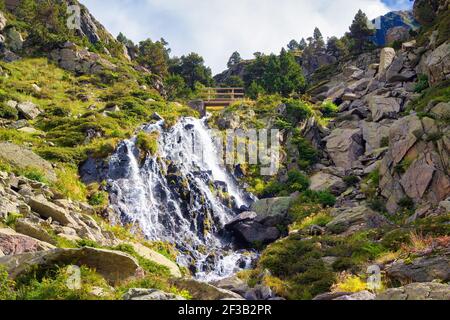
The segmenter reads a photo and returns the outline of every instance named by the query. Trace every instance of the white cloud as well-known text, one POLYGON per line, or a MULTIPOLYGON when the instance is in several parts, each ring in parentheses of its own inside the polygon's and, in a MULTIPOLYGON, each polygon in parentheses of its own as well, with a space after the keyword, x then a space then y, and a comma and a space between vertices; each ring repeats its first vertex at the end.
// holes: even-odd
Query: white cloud
POLYGON ((197 52, 205 58, 206 64, 212 67, 214 73, 218 73, 225 68, 227 60, 233 51, 238 50, 244 58, 251 58, 254 52, 258 51, 266 53, 277 52, 291 40, 310 37, 315 26, 319 27, 325 38, 333 35, 340 36, 346 32, 356 12, 361 9, 371 18, 387 13, 390 9, 379 0, 213 0, 81 0, 101 23, 116 36, 121 31, 128 37, 137 42, 146 38, 158 39, 164 37, 170 44, 174 55, 180 55, 191 52, 197 52))

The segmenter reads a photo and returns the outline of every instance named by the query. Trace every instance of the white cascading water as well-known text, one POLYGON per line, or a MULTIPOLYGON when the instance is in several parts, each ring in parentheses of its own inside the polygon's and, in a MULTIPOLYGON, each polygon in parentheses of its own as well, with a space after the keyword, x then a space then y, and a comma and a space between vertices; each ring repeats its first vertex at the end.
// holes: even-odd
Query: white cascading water
POLYGON ((183 118, 170 130, 163 130, 163 121, 143 127, 146 132, 159 131, 159 153, 155 156, 148 156, 141 162, 135 138, 122 142, 111 159, 109 167, 108 182, 112 206, 124 222, 138 225, 149 239, 165 241, 175 244, 182 253, 177 260, 179 264, 193 268, 197 278, 204 281, 211 281, 230 276, 241 269, 249 267, 254 257, 248 253, 233 251, 231 241, 222 235, 218 235, 218 231, 237 214, 217 196, 216 190, 220 189, 232 199, 235 208, 248 206, 251 201, 251 196, 242 191, 221 163, 220 155, 204 119, 183 118))

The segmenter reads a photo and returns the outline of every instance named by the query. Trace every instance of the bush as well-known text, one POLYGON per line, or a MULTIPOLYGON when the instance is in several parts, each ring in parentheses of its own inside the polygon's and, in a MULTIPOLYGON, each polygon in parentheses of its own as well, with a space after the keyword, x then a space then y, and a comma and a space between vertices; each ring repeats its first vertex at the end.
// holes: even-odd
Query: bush
POLYGON ((346 184, 346 185, 350 187, 352 186, 356 186, 359 182, 359 178, 357 176, 351 175, 352 176, 347 176, 343 178, 343 180, 346 184))
POLYGON ((0 301, 3 300, 13 300, 16 298, 16 294, 14 290, 15 282, 11 280, 10 281, 8 273, 3 266, 0 265, 0 301))
POLYGON ((328 100, 325 100, 320 107, 320 110, 323 116, 326 117, 334 117, 339 111, 339 107, 335 105, 332 101, 328 100))
POLYGON ((307 203, 320 204, 325 207, 332 207, 335 205, 336 201, 336 197, 332 195, 329 191, 316 191, 308 190, 304 192, 299 196, 298 201, 300 201, 304 203, 307 203))
POLYGON ((159 133, 155 132, 151 133, 141 132, 137 135, 136 140, 136 144, 139 149, 144 153, 148 153, 153 156, 157 153, 158 149, 158 143, 159 133))
POLYGON ((288 172, 288 176, 287 187, 288 191, 293 192, 299 191, 300 192, 307 190, 309 188, 310 184, 309 178, 300 172, 296 170, 292 170, 288 172))
POLYGON ((297 123, 301 121, 305 120, 313 115, 313 111, 310 105, 307 103, 300 100, 292 99, 286 99, 283 101, 286 105, 286 107, 288 119, 291 123, 297 123))
POLYGON ((18 118, 18 111, 14 108, 11 107, 7 105, 3 102, 0 102, 0 118, 15 120, 19 119, 18 118))
POLYGON ((421 93, 425 90, 429 88, 429 85, 428 76, 423 74, 420 74, 418 77, 418 81, 416 85, 415 84, 414 92, 417 93, 421 93))

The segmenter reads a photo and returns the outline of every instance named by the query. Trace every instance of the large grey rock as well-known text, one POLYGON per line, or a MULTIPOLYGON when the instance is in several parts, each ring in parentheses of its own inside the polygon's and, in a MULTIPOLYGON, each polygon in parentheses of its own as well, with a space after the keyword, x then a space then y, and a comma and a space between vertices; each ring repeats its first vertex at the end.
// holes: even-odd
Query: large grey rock
POLYGON ((350 301, 366 301, 375 300, 376 296, 375 294, 368 291, 362 291, 351 294, 340 296, 332 300, 337 300, 337 301, 341 300, 350 301))
POLYGON ((446 301, 450 300, 450 285, 446 284, 436 283, 429 283, 412 283, 407 285, 403 287, 388 289, 377 296, 375 300, 384 300, 382 301, 391 300, 437 300, 446 301))
POLYGON ((224 227, 231 232, 243 246, 253 246, 261 244, 267 244, 275 241, 282 235, 276 226, 278 219, 274 219, 275 223, 271 220, 275 218, 272 216, 266 216, 265 218, 261 216, 258 217, 256 213, 252 212, 244 212, 230 222, 224 227))
POLYGON ((162 300, 166 301, 169 300, 187 300, 180 296, 174 294, 161 291, 162 290, 150 289, 133 288, 128 290, 126 294, 123 296, 123 300, 145 301, 162 300))
POLYGON ((359 122, 362 130, 363 138, 365 142, 365 148, 367 154, 375 150, 386 146, 382 146, 382 141, 389 138, 389 131, 391 122, 368 122, 363 120, 359 122))
POLYGON ((56 174, 51 163, 45 160, 31 151, 21 146, 11 143, 4 142, 0 142, 0 158, 16 167, 24 169, 31 168, 37 169, 43 173, 49 181, 53 182, 57 180, 56 174))
POLYGON ((262 199, 255 202, 252 206, 251 211, 255 212, 259 217, 265 217, 285 215, 288 213, 288 210, 292 201, 292 197, 281 197, 277 198, 262 199))
POLYGON ((51 218, 56 221, 57 221, 63 225, 70 225, 75 226, 77 224, 72 216, 63 208, 53 203, 48 201, 44 196, 40 195, 38 196, 29 198, 27 202, 33 211, 45 218, 51 218))
POLYGON ((23 102, 18 104, 16 107, 20 114, 24 117, 29 120, 33 120, 41 114, 41 112, 38 107, 38 106, 31 102, 27 101, 28 102, 23 102))
POLYGON ((139 265, 135 258, 125 253, 115 251, 85 247, 80 249, 56 249, 38 252, 21 254, 12 256, 8 256, 0 258, 0 264, 6 268, 11 278, 14 279, 28 271, 31 266, 35 266, 44 268, 49 267, 71 265, 86 266, 95 270, 109 281, 113 283, 127 280, 140 274, 141 270, 139 265))
POLYGON ((359 157, 364 153, 364 149, 362 137, 362 133, 360 129, 341 129, 339 128, 332 131, 331 135, 324 140, 327 142, 326 147, 329 154, 336 166, 346 169, 351 169, 355 164, 359 157))
POLYGON ((228 290, 222 289, 206 283, 201 282, 191 279, 174 279, 170 281, 174 285, 179 289, 186 290, 190 292, 194 300, 219 300, 230 299, 243 300, 243 297, 235 293, 228 290))
POLYGON ((365 229, 370 229, 377 228, 388 225, 387 219, 383 216, 364 205, 362 205, 357 207, 349 208, 336 209, 336 212, 334 212, 335 218, 331 222, 327 224, 327 228, 334 233, 339 234, 345 232, 352 232, 365 229))
POLYGON ((407 262, 400 260, 386 267, 385 271, 388 277, 405 283, 412 282, 430 282, 434 280, 450 281, 450 256, 449 253, 442 255, 418 257, 411 262, 407 262))
POLYGON ((373 121, 377 122, 385 118, 397 118, 399 113, 401 110, 401 106, 396 98, 387 98, 379 96, 374 96, 369 99, 369 108, 372 114, 373 121))
POLYGON ((234 292, 242 296, 246 295, 245 294, 249 289, 249 288, 248 284, 238 277, 234 276, 227 278, 216 281, 211 284, 219 288, 234 292))
POLYGON ((428 189, 431 182, 433 178, 436 169, 432 164, 431 166, 428 158, 424 155, 420 155, 418 159, 415 161, 413 163, 402 177, 400 182, 404 189, 406 194, 412 199, 420 200, 428 189))
POLYGON ((347 185, 340 177, 321 171, 310 177, 310 189, 314 191, 324 191, 328 190, 334 194, 339 195, 347 189, 347 185))

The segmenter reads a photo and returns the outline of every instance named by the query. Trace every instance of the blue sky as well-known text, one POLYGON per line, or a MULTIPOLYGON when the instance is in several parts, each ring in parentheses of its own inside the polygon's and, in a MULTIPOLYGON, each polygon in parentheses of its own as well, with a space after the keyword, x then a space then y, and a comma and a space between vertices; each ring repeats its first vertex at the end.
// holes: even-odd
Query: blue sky
POLYGON ((371 19, 393 10, 410 8, 413 3, 407 0, 210 0, 81 0, 98 20, 115 36, 120 32, 136 42, 149 38, 156 40, 162 37, 168 41, 174 55, 180 55, 196 51, 205 58, 206 64, 212 68, 214 73, 218 73, 225 69, 228 58, 236 50, 240 52, 243 58, 251 58, 256 51, 267 53, 277 52, 292 39, 308 38, 312 34, 315 26, 319 27, 325 38, 333 35, 340 36, 345 33, 358 9, 362 9, 371 19))

